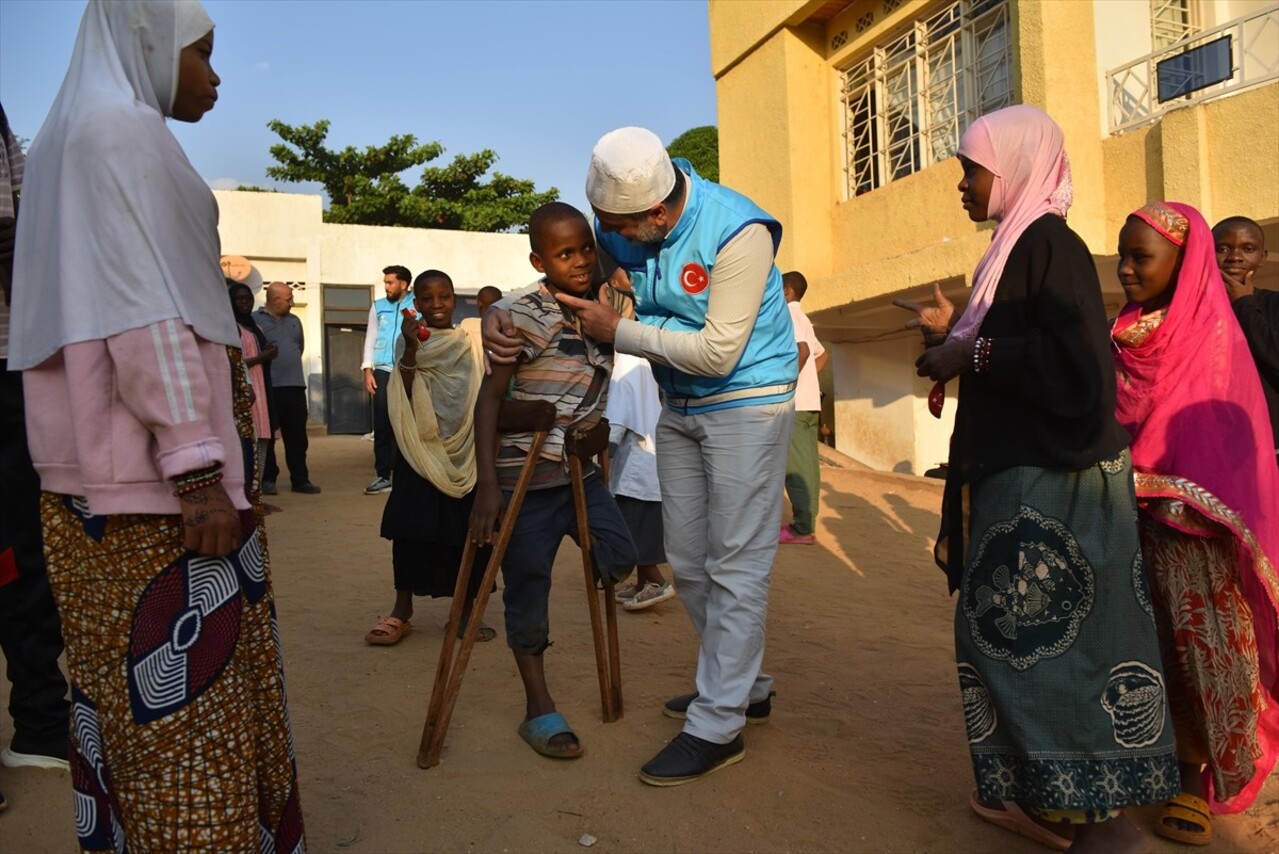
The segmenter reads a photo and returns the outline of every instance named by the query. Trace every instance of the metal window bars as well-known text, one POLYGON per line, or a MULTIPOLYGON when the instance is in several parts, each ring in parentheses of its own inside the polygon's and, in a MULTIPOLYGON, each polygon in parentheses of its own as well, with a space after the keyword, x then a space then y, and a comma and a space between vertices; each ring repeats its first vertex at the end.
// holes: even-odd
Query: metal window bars
POLYGON ((1012 103, 1008 0, 953 0, 872 49, 869 55, 842 71, 842 101, 845 114, 845 149, 848 197, 858 196, 953 156, 962 133, 979 115, 1012 103))
POLYGON ((1106 83, 1109 94, 1109 125, 1111 133, 1118 133, 1150 123, 1172 109, 1242 91, 1279 79, 1279 2, 1208 30, 1193 34, 1172 45, 1157 50, 1106 73, 1106 83), (1205 86, 1176 99, 1161 103, 1158 97, 1159 63, 1224 37, 1230 38, 1233 73, 1221 82, 1205 86))

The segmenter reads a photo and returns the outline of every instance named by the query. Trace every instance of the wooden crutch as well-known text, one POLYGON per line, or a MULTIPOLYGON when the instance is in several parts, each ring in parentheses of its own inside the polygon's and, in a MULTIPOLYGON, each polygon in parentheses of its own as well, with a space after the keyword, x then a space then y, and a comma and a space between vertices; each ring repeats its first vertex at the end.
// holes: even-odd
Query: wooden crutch
MULTIPOLYGON (((605 607, 602 621, 590 545, 589 521, 585 497, 584 479, 581 458, 569 452, 568 456, 578 530, 578 538, 581 549, 601 700, 603 722, 613 722, 622 718, 623 710, 620 665, 620 646, 618 641, 616 607, 613 583, 601 575, 605 607), (605 640, 605 627, 602 622, 607 625, 607 644, 605 640)), ((607 448, 600 453, 603 471, 607 471, 607 448)))
POLYGON ((418 767, 429 770, 439 764, 443 744, 469 660, 494 583, 539 458, 540 450, 547 437, 547 431, 536 431, 514 491, 503 516, 502 523, 472 609, 470 618, 455 659, 453 653, 457 631, 465 604, 476 546, 468 536, 461 561, 448 623, 442 645, 417 758, 418 767))

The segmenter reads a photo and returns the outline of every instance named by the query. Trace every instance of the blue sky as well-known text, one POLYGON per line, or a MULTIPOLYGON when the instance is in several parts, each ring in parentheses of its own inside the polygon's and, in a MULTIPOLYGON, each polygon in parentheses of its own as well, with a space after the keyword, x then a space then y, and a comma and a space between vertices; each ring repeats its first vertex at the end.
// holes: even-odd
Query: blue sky
MULTIPOLYGON (((438 140, 447 151, 433 163, 441 166, 455 155, 492 147, 500 157, 496 170, 535 181, 540 191, 556 185, 565 201, 584 208, 584 177, 593 143, 611 128, 633 124, 649 127, 667 142, 691 127, 716 123, 714 81, 710 71, 707 12, 704 0, 470 0, 466 2, 391 0, 203 0, 216 25, 213 64, 222 79, 218 106, 197 125, 170 123, 199 173, 217 187, 234 181, 318 193, 315 185, 276 185, 265 177, 270 145, 279 140, 265 126, 272 117, 294 124, 331 119, 330 146, 379 144, 395 133, 413 133, 421 141, 438 140)), ((80 0, 0 0, 0 98, 16 134, 34 137, 63 79, 84 5, 80 0)))

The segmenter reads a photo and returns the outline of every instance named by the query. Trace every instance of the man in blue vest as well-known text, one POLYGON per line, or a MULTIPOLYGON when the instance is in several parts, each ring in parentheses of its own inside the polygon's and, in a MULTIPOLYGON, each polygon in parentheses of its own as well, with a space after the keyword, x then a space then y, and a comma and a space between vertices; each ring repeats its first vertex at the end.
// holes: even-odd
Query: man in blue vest
MULTIPOLYGON (((638 320, 624 320, 606 303, 557 295, 590 337, 615 344, 616 350, 648 358, 666 400, 656 431, 666 550, 680 596, 700 637, 695 692, 668 700, 663 713, 686 721, 682 732, 640 770, 641 781, 667 787, 689 782, 744 758, 743 724, 766 722, 771 710, 772 679, 762 671, 768 591, 780 524, 782 491, 793 416, 793 398, 798 372, 798 350, 774 257, 782 235, 779 223, 743 195, 699 177, 686 160, 671 160, 657 135, 643 128, 621 128, 603 136, 594 149, 585 189, 595 214, 598 242, 631 276, 638 320)), ((503 316, 491 310, 485 321, 485 344, 492 360, 513 356, 503 316)))
POLYGON ((386 297, 375 300, 370 309, 364 347, 362 367, 366 391, 373 396, 373 410, 375 478, 363 491, 368 495, 390 492, 391 476, 395 458, 396 446, 388 412, 387 391, 395 359, 395 342, 402 323, 401 310, 414 306, 411 288, 412 275, 406 267, 393 265, 383 269, 383 281, 386 297))

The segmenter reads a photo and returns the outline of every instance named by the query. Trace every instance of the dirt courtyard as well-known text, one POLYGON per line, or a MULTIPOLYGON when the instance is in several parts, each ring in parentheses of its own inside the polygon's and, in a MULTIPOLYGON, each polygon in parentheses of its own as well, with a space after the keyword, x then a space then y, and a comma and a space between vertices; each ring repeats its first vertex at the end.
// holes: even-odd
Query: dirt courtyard
MULTIPOLYGON (((843 457, 824 453, 819 546, 781 546, 774 570, 765 663, 778 691, 769 725, 748 727, 746 760, 694 784, 663 790, 640 784, 636 772, 680 727, 659 712, 665 698, 691 690, 697 640, 677 599, 638 614, 619 612, 626 716, 614 725, 601 722, 579 552, 566 540, 557 563, 546 671, 560 708, 583 740, 584 758, 562 763, 536 756, 515 734, 524 709, 520 684, 503 637, 475 648, 440 766, 424 772, 414 764, 449 601, 418 599, 413 633, 395 648, 367 647, 361 636, 393 602, 389 543, 377 536, 384 496, 364 497, 361 489, 372 478, 372 446, 354 436, 313 436, 309 462, 321 496, 278 495, 285 512, 268 517, 268 528, 309 848, 319 852, 574 852, 588 833, 600 852, 1035 852, 1047 851, 980 821, 966 807, 973 784, 953 663, 953 603, 930 554, 941 496, 940 481, 866 471, 843 457)), ((10 807, 0 818, 0 849, 7 853, 75 851, 69 773, 3 768, 0 783, 10 807)), ((1272 778, 1249 814, 1218 819, 1212 851, 1279 851, 1279 778, 1272 778)), ((1192 850, 1151 836, 1160 854, 1192 850)), ((500 599, 493 599, 486 621, 501 629, 500 599)), ((0 743, 12 737, 12 721, 0 715, 0 743)), ((1155 812, 1148 807, 1133 816, 1147 830, 1155 812)))

